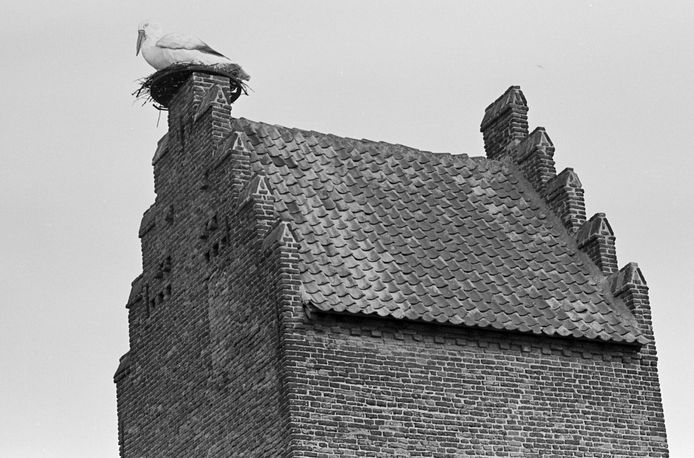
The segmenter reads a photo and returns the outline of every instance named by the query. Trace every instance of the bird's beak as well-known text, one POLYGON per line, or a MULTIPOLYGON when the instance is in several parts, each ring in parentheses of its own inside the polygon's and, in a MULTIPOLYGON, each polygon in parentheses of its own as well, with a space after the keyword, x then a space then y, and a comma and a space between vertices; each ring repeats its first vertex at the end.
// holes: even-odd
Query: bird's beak
POLYGON ((136 56, 138 55, 141 47, 141 45, 145 37, 145 33, 144 30, 138 30, 138 36, 136 46, 136 56))

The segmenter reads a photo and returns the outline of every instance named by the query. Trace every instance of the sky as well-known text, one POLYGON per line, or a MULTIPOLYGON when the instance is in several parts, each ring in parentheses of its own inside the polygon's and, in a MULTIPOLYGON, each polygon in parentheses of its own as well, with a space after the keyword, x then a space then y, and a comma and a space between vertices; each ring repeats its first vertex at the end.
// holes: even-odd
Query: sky
POLYGON ((672 458, 689 457, 694 449, 694 366, 689 337, 694 330, 693 289, 689 285, 694 256, 691 172, 693 168, 692 143, 694 51, 694 1, 614 1, 577 2, 529 1, 259 1, 0 1, 0 52, 2 92, 0 107, 0 450, 1 457, 116 457, 118 453, 114 374, 119 357, 128 350, 126 303, 131 281, 142 271, 137 230, 142 214, 154 200, 151 161, 158 140, 166 131, 166 115, 133 99, 138 79, 153 71, 135 51, 138 23, 144 19, 158 20, 166 30, 195 34, 239 64, 251 75, 251 93, 235 102, 232 116, 351 137, 392 142, 432 151, 484 155, 479 127, 485 107, 511 85, 520 85, 528 101, 530 127, 544 126, 555 145, 557 170, 573 167, 584 186, 588 213, 605 212, 616 234, 619 265, 637 261, 649 285, 667 430, 672 458))

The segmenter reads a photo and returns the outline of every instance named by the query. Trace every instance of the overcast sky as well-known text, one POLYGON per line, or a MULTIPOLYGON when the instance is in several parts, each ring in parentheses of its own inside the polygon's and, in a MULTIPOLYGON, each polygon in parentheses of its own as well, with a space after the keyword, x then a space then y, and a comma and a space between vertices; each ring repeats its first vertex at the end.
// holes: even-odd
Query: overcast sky
POLYGON ((0 215, 0 457, 117 457, 117 431, 114 374, 119 357, 128 350, 126 301, 131 280, 141 272, 138 228, 142 212, 154 201, 151 160, 158 139, 166 132, 166 116, 133 100, 137 79, 153 71, 135 52, 138 22, 147 18, 159 20, 167 30, 193 33, 243 66, 251 76, 252 94, 235 102, 233 116, 353 137, 394 142, 434 151, 484 155, 479 125, 485 107, 510 85, 519 84, 528 98, 530 126, 545 126, 556 147, 557 171, 573 166, 584 186, 588 213, 605 212, 616 234, 620 266, 638 261, 649 284, 671 456, 689 457, 694 449, 694 371, 690 349, 694 323, 690 261, 694 259, 692 193, 693 49, 694 1, 629 2, 351 1, 232 2, 228 1, 0 1, 1 125, 0 215))

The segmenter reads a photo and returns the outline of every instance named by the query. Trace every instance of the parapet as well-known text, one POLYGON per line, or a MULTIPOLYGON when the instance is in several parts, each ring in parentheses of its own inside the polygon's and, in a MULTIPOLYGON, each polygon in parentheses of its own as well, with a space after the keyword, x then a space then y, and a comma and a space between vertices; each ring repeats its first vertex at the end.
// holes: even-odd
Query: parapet
POLYGON ((554 159, 555 147, 544 127, 538 127, 528 134, 527 101, 519 86, 511 86, 503 94, 487 107, 480 128, 483 135, 487 159, 507 161, 514 165, 560 220, 570 236, 574 237, 577 247, 591 259, 604 275, 610 275, 618 270, 614 233, 604 213, 597 213, 587 222, 584 198, 584 190, 576 172, 571 168, 567 168, 557 176, 554 159))

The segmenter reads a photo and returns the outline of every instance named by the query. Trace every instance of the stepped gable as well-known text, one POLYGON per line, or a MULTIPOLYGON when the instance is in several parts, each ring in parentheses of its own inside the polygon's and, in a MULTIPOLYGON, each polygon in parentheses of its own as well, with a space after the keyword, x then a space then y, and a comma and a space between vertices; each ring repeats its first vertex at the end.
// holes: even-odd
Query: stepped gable
POLYGON ((377 316, 539 334, 626 343, 648 343, 625 304, 611 295, 604 275, 578 249, 559 219, 553 215, 514 164, 506 161, 422 151, 400 145, 353 139, 236 119, 233 129, 245 131, 252 145, 250 155, 253 172, 266 175, 273 190, 276 208, 283 219, 291 222, 300 245, 300 267, 304 301, 310 309, 325 312, 377 316))

